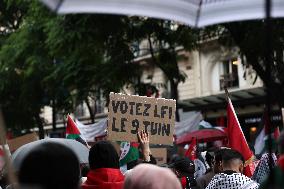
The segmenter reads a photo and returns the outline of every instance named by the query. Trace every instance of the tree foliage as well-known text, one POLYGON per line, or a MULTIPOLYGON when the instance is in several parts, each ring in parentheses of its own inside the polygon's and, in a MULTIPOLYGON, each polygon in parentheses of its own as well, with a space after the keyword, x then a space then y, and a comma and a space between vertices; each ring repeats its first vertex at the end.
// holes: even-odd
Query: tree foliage
MULTIPOLYGON (((86 102, 91 110, 89 101, 91 97, 95 98, 102 91, 106 98, 111 91, 118 92, 127 84, 132 84, 141 91, 150 88, 147 83, 137 87, 137 78, 141 77, 141 69, 139 64, 133 63, 137 52, 133 45, 148 39, 149 46, 148 51, 152 56, 152 62, 162 70, 172 85, 172 98, 178 99, 177 87, 179 83, 185 80, 185 75, 179 70, 177 62, 179 58, 176 49, 180 47, 190 50, 196 46, 197 32, 185 26, 179 25, 173 22, 135 17, 104 15, 56 15, 51 12, 38 1, 5 0, 0 3, 0 13, 1 28, 5 28, 1 34, 0 61, 0 103, 4 112, 8 127, 20 130, 37 126, 42 130, 43 121, 41 115, 42 107, 51 105, 55 111, 65 113, 74 111, 77 105, 86 102)), ((94 116, 90 111, 93 120, 94 116)))
POLYGON ((267 48, 265 41, 266 38, 265 23, 264 21, 254 21, 238 22, 226 24, 223 25, 226 29, 224 33, 223 32, 222 42, 228 45, 237 45, 240 49, 240 54, 244 57, 246 66, 251 65, 258 75, 262 80, 266 86, 270 86, 269 89, 272 93, 273 102, 278 104, 280 107, 284 107, 284 101, 283 97, 284 93, 284 74, 283 76, 284 66, 284 19, 274 19, 272 22, 272 26, 271 30, 272 34, 271 42, 272 46, 272 50, 270 56, 272 57, 273 63, 271 66, 271 72, 267 73, 267 68, 266 63, 265 52, 267 48))
MULTIPOLYGON (((180 82, 184 82, 186 78, 186 74, 179 69, 178 62, 179 61, 178 48, 181 48, 185 50, 191 50, 196 48, 198 40, 198 31, 190 28, 184 25, 180 25, 175 22, 148 18, 134 18, 133 21, 134 22, 133 27, 133 38, 138 41, 138 44, 143 41, 147 40, 148 47, 146 51, 148 51, 151 56, 151 63, 160 68, 163 72, 169 81, 170 85, 171 98, 178 100, 178 85, 180 82)), ((179 122, 178 110, 176 117, 179 122)), ((144 51, 145 49, 141 49, 144 51)), ((177 106, 178 109, 178 103, 177 106)))
POLYGON ((20 130, 38 125, 42 127, 42 120, 40 116, 42 108, 46 105, 54 105, 58 111, 68 112, 73 111, 76 106, 81 103, 98 90, 102 88, 106 95, 111 91, 117 92, 127 83, 132 82, 132 78, 136 77, 140 73, 138 65, 132 64, 133 56, 126 33, 124 25, 128 25, 127 17, 84 15, 56 16, 36 1, 24 2, 28 4, 18 24, 19 26, 4 36, 0 51, 0 77, 2 81, 0 85, 0 102, 5 113, 6 120, 9 127, 20 130))

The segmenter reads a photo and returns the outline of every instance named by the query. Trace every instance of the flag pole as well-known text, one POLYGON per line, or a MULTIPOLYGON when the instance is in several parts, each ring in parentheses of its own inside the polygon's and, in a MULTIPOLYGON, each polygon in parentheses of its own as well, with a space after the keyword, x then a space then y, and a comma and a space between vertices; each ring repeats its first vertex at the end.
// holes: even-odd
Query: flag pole
POLYGON ((1 145, 3 149, 4 154, 4 158, 7 169, 8 175, 8 180, 10 184, 13 184, 13 188, 18 189, 17 185, 14 185, 18 183, 17 181, 18 181, 14 171, 12 165, 10 158, 8 154, 9 154, 8 150, 5 146, 6 142, 7 144, 6 135, 6 129, 3 115, 2 110, 0 107, 0 137, 1 145))
MULTIPOLYGON (((270 89, 271 85, 271 64, 273 63, 272 58, 272 42, 271 44, 272 38, 272 27, 273 25, 271 21, 271 0, 265 0, 265 23, 264 28, 266 36, 265 37, 265 42, 264 42, 266 47, 265 50, 265 63, 266 68, 265 73, 268 80, 267 84, 266 85, 266 105, 268 117, 268 121, 272 121, 270 120, 271 110, 271 93, 270 89)), ((269 133, 268 137, 268 141, 269 161, 269 167, 272 179, 273 178, 274 178, 274 172, 272 171, 273 165, 272 167, 273 162, 272 153, 272 136, 271 138, 272 122, 271 125, 268 129, 268 133, 269 133)), ((274 180, 271 182, 273 183, 274 180)))
MULTIPOLYGON (((229 93, 225 84, 224 89, 224 90, 226 98, 227 103, 229 103, 229 93)), ((228 123, 228 113, 225 114, 227 114, 227 124, 226 122, 227 127, 229 126, 227 125, 228 123)), ((229 141, 228 139, 226 145, 229 146, 229 141)))
POLYGON ((228 91, 226 86, 225 85, 224 89, 226 97, 227 102, 229 102, 230 95, 228 91))

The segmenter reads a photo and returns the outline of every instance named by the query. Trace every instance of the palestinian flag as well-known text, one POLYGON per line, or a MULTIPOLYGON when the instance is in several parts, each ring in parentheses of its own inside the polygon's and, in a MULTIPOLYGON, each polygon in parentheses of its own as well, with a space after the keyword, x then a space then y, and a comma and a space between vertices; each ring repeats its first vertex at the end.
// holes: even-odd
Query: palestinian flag
POLYGON ((265 153, 267 150, 268 152, 268 145, 269 145, 268 141, 269 135, 271 136, 272 142, 272 147, 274 151, 277 147, 276 142, 278 140, 280 133, 279 127, 277 126, 272 126, 270 119, 268 115, 267 109, 265 107, 264 111, 263 118, 262 117, 264 126, 259 134, 256 139, 255 142, 254 149, 255 147, 255 154, 259 154, 258 155, 265 153), (270 130, 270 134, 269 133, 270 130))
POLYGON ((126 165, 128 163, 135 160, 138 160, 139 156, 139 152, 138 147, 139 144, 135 142, 122 142, 120 143, 120 147, 121 153, 119 162, 120 164, 120 166, 126 165))
POLYGON ((67 119, 66 136, 67 139, 73 139, 87 146, 88 146, 88 145, 85 140, 84 141, 81 137, 81 134, 76 124, 70 116, 68 114, 67 119))

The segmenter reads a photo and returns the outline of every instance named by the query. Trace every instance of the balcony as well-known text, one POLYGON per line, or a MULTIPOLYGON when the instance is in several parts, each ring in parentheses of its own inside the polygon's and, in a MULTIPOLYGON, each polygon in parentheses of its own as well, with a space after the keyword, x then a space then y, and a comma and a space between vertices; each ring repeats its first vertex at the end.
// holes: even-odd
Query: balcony
POLYGON ((225 87, 230 88, 232 88, 239 87, 239 83, 238 76, 234 74, 230 73, 228 74, 220 75, 220 80, 219 78, 220 84, 220 90, 224 90, 225 87))

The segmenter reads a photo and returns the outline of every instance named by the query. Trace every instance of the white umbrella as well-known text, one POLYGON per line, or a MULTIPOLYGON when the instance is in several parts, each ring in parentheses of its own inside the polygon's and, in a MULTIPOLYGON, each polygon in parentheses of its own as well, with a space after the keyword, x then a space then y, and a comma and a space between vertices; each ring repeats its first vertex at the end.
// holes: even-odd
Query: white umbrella
MULTIPOLYGON (((43 2, 51 9, 61 14, 78 13, 91 13, 116 14, 142 16, 172 20, 186 24, 195 27, 200 27, 222 23, 247 20, 264 19, 266 20, 266 39, 265 43, 266 49, 265 55, 266 59, 266 72, 270 78, 271 71, 270 66, 272 63, 272 59, 270 55, 272 54, 271 41, 272 38, 271 33, 271 18, 284 17, 284 0, 40 0, 43 2)), ((271 84, 267 84, 267 96, 266 103, 268 110, 268 115, 270 112, 270 92, 269 88, 271 84)), ((270 145, 269 152, 271 152, 271 145, 270 145)), ((269 139, 271 142, 271 137, 269 134, 269 139)), ((272 163, 272 158, 269 159, 272 163)))
MULTIPOLYGON (((51 9, 61 14, 76 13, 91 13, 114 14, 144 16, 164 19, 173 20, 186 24, 190 26, 201 27, 215 24, 241 20, 262 19, 266 18, 265 12, 266 0, 40 0, 43 2, 51 9)), ((284 17, 284 0, 271 0, 271 17, 284 17)))
POLYGON ((79 142, 76 141, 76 140, 60 138, 47 138, 49 139, 44 139, 35 141, 24 145, 22 146, 18 149, 12 154, 12 164, 14 168, 16 171, 19 170, 21 164, 23 160, 29 152, 37 146, 44 143, 48 142, 52 142, 59 143, 71 149, 76 155, 80 163, 88 163, 88 161, 89 149, 85 146, 79 142))

